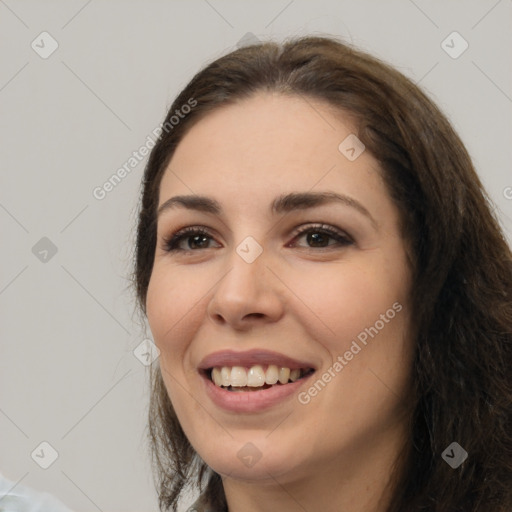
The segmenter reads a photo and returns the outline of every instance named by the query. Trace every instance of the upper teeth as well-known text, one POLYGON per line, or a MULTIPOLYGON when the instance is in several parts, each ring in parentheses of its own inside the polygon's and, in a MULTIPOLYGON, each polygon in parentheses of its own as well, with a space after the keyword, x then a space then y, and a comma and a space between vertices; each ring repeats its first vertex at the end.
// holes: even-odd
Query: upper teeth
POLYGON ((216 367, 212 369, 211 375, 213 382, 218 386, 231 387, 259 387, 265 384, 273 385, 279 381, 282 384, 296 381, 304 371, 300 369, 293 369, 271 365, 265 371, 262 365, 254 365, 248 369, 240 366, 226 367, 216 367))

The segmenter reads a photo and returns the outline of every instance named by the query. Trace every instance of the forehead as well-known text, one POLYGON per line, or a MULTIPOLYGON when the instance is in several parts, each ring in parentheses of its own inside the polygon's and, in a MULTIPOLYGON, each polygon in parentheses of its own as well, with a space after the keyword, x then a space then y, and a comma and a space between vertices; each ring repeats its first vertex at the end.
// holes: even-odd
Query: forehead
POLYGON ((222 194, 235 200, 249 202, 269 199, 284 191, 297 190, 329 189, 364 196, 367 192, 383 190, 377 162, 368 152, 364 152, 352 162, 338 149, 341 143, 356 132, 355 125, 349 117, 325 102, 309 98, 271 93, 258 93, 252 97, 220 108, 208 114, 190 129, 178 146, 166 170, 161 184, 160 205, 170 194, 189 193, 217 195, 222 194))

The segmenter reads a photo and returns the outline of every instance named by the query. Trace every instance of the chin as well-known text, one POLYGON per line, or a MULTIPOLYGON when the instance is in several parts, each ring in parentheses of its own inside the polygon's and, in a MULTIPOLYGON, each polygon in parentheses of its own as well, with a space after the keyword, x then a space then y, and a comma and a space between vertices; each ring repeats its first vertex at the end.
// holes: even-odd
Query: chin
POLYGON ((272 443, 269 439, 265 439, 265 434, 259 438, 251 437, 254 441, 250 441, 248 435, 244 441, 236 441, 232 439, 223 446, 218 444, 210 450, 198 451, 209 467, 222 476, 242 481, 253 482, 269 481, 275 484, 275 478, 298 473, 304 461, 296 446, 285 446, 281 443, 272 443))

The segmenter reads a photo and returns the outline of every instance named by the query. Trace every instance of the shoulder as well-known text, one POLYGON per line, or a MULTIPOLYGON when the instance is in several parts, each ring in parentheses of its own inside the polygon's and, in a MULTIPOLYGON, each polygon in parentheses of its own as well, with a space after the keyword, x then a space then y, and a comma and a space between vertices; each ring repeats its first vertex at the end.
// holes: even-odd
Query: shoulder
POLYGON ((21 512, 73 512, 51 494, 43 492, 39 492, 27 486, 9 480, 0 473, 0 510, 8 512, 12 511, 21 512))

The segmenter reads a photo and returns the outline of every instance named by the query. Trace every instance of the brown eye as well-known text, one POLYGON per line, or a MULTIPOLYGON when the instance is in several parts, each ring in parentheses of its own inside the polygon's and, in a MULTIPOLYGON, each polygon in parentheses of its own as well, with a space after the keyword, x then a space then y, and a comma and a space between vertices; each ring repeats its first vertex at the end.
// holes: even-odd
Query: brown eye
POLYGON ((353 245, 353 242, 349 236, 342 232, 321 224, 323 225, 312 226, 308 226, 297 232, 294 238, 294 241, 301 238, 305 237, 307 244, 306 248, 322 248, 353 245), (329 243, 331 239, 336 243, 329 243))
POLYGON ((178 251, 195 251, 199 249, 207 249, 209 240, 213 240, 209 232, 202 228, 186 228, 181 230, 180 230, 168 238, 164 239, 163 246, 165 251, 169 252, 178 251), (183 241, 187 242, 185 247, 180 247, 183 241))

